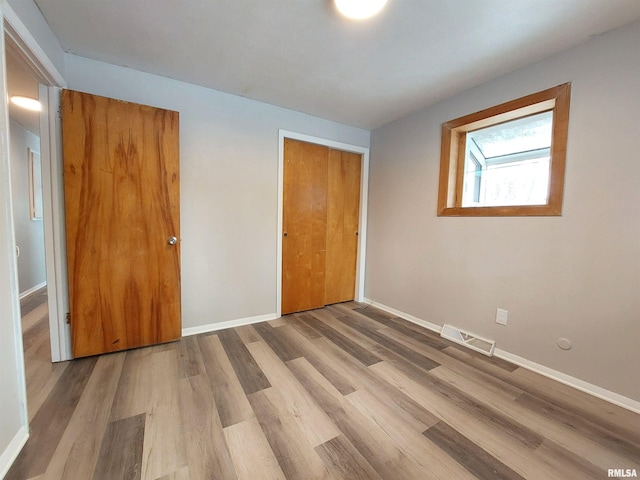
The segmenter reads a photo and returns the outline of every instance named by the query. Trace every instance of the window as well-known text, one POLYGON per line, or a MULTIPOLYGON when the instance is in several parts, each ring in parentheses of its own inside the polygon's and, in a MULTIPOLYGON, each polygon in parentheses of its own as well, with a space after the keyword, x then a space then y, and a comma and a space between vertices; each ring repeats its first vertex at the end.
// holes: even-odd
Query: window
POLYGON ((563 194, 570 94, 570 83, 550 89, 447 122, 442 125, 442 142, 438 207, 438 216, 512 216, 561 215, 563 194))

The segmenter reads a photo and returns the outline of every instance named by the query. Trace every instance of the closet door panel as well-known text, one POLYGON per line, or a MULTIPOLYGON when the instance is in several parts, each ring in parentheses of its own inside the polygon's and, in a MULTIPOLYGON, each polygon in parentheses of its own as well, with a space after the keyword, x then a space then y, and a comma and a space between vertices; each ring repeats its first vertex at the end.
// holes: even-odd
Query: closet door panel
POLYGON ((318 308, 325 306, 325 283, 327 200, 328 148, 323 146, 289 139, 285 139, 284 152, 283 230, 282 297, 282 314, 318 308))
POLYGON ((332 149, 329 154, 328 173, 327 218, 327 240, 325 304, 330 304, 353 300, 355 295, 355 281, 357 257, 361 172, 361 155, 332 149))

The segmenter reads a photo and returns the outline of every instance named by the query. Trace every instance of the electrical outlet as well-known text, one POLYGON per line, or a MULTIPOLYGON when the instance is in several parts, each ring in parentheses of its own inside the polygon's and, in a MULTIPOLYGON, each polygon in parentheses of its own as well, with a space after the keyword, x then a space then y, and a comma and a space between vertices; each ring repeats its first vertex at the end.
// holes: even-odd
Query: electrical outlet
POLYGON ((496 323, 503 325, 507 325, 508 311, 503 309, 498 308, 497 310, 496 317, 496 323))

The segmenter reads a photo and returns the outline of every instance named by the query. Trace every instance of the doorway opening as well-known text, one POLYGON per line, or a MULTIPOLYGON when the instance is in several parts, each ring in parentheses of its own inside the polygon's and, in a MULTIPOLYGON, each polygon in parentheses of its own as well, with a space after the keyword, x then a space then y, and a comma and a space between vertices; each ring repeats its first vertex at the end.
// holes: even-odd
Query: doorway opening
MULTIPOLYGON (((46 398, 46 391, 51 373, 61 368, 52 363, 46 273, 45 247, 41 157, 40 112, 25 109, 9 102, 9 133, 12 197, 21 315, 21 321, 27 390, 27 411, 31 420, 39 408, 40 398, 46 398)), ((9 99, 16 95, 39 100, 39 79, 26 60, 21 56, 18 48, 9 36, 5 36, 5 47, 7 90, 9 99)))

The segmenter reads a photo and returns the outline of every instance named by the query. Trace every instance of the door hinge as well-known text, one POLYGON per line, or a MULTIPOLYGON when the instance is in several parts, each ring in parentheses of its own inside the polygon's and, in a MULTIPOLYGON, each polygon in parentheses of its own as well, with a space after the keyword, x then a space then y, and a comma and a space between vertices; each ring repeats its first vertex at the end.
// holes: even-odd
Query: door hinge
POLYGON ((66 315, 66 323, 69 324, 71 323, 71 319, 70 312, 67 312, 66 315))

